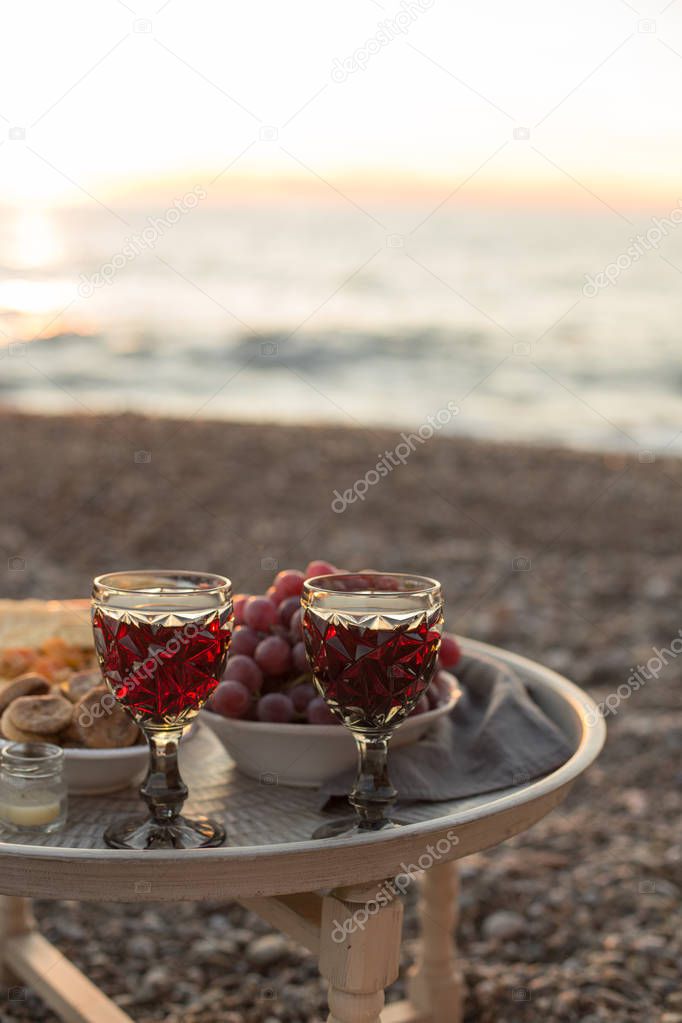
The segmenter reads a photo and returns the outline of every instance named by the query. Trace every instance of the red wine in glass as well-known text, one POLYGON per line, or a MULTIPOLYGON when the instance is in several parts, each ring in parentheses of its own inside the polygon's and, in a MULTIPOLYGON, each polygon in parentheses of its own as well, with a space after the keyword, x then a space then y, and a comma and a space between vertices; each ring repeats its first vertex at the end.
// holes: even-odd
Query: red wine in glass
POLYGON ((92 620, 97 656, 104 678, 116 699, 141 726, 150 745, 150 768, 140 791, 149 809, 149 817, 114 823, 105 833, 105 842, 115 848, 138 849, 171 848, 183 849, 220 845, 225 839, 225 830, 218 822, 202 817, 185 818, 181 812, 187 793, 178 765, 178 744, 184 729, 218 685, 224 671, 233 624, 231 585, 224 577, 194 572, 164 571, 116 572, 94 579, 92 602, 92 620))
POLYGON ((216 687, 224 671, 231 634, 231 619, 221 620, 220 612, 210 611, 180 626, 156 625, 147 620, 139 609, 132 615, 129 611, 124 620, 99 608, 93 615, 93 626, 103 674, 116 698, 139 724, 159 728, 174 724, 186 724, 196 715, 216 687))
POLYGON ((341 573, 305 580, 302 599, 304 640, 316 687, 332 710, 352 732, 358 748, 358 774, 349 798, 357 814, 357 819, 336 821, 317 830, 313 837, 324 838, 397 826, 386 814, 398 795, 389 780, 387 768, 388 744, 393 729, 410 713, 435 672, 443 624, 443 601, 439 582, 428 578, 403 574, 341 573))
POLYGON ((387 608, 378 621, 374 615, 353 614, 308 608, 303 619, 306 647, 317 687, 329 706, 350 729, 366 733, 382 733, 393 728, 409 714, 432 679, 436 666, 443 621, 440 609, 415 614, 398 609, 389 616, 387 608))

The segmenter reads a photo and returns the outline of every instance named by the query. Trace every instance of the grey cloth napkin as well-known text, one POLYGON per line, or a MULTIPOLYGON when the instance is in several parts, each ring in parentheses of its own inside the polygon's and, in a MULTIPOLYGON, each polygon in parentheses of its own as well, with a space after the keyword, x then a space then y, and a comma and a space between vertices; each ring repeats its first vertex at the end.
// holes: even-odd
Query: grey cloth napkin
MULTIPOLYGON (((419 742, 390 752, 390 776, 402 802, 450 800, 472 796, 530 782, 563 764, 575 752, 570 741, 534 701, 517 673, 500 660, 484 655, 463 657, 455 671, 462 689, 462 695, 449 715, 440 718, 419 742)), ((324 783, 320 791, 323 806, 332 797, 346 796, 353 783, 356 772, 350 769, 324 783)))

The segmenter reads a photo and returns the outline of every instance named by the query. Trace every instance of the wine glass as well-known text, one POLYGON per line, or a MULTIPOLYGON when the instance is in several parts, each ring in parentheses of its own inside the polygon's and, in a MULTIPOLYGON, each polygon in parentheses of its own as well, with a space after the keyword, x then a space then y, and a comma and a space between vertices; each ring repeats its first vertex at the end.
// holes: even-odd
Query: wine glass
POLYGON ((397 796, 387 773, 388 743, 394 728, 409 714, 432 679, 435 670, 443 624, 443 601, 440 584, 432 579, 414 575, 365 572, 314 577, 305 582, 302 597, 304 639, 315 685, 334 714, 351 730, 358 748, 358 774, 349 798, 357 817, 332 822, 317 829, 313 838, 377 831, 400 824, 386 816, 397 796))
POLYGON ((226 840, 223 826, 204 817, 189 819, 180 814, 188 792, 178 769, 178 744, 184 730, 210 696, 223 675, 233 624, 231 582, 222 576, 186 571, 131 571, 102 575, 94 580, 92 595, 92 619, 97 655, 104 679, 119 704, 132 716, 146 736, 150 749, 150 766, 140 792, 149 809, 149 816, 114 824, 105 832, 105 843, 114 848, 139 849, 170 848, 184 849, 220 845, 226 840))

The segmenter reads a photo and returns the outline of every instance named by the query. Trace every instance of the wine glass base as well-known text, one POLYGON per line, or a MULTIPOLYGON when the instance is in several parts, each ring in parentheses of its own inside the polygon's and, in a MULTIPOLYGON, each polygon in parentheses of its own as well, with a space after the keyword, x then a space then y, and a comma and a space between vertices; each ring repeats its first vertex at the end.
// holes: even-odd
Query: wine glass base
POLYGON ((193 849, 219 846, 224 844, 226 836, 225 829, 217 822, 203 816, 191 819, 180 816, 163 825, 150 818, 137 818, 116 823, 108 828, 104 835, 105 842, 110 848, 139 850, 154 849, 193 849))
POLYGON ((320 826, 312 834, 313 840, 340 837, 348 837, 365 836, 382 831, 393 830, 404 826, 407 822, 386 818, 370 824, 366 823, 362 824, 357 816, 352 816, 335 820, 320 826))

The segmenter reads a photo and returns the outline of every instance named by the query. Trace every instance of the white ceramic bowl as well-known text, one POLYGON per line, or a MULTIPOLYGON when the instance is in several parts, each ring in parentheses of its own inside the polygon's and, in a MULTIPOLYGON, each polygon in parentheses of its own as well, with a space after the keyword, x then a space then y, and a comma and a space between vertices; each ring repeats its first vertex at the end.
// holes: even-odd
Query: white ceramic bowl
MULTIPOLYGON (((147 743, 124 748, 106 749, 68 748, 64 749, 64 773, 69 793, 73 795, 87 795, 112 793, 141 780, 149 759, 147 743)), ((0 739, 0 747, 11 744, 8 740, 0 739)))
POLYGON ((64 752, 65 773, 69 794, 74 795, 85 795, 104 794, 118 791, 130 785, 141 782, 149 762, 149 749, 146 743, 124 748, 106 749, 67 748, 64 752))
MULTIPOLYGON (((70 795, 99 795, 115 792, 141 782, 149 764, 149 750, 147 742, 129 747, 112 749, 67 748, 64 751, 64 774, 70 795)), ((190 739, 195 730, 195 726, 190 726, 182 741, 184 743, 190 739)), ((8 740, 0 739, 0 746, 9 744, 8 740)))
MULTIPOLYGON (((317 725, 301 723, 279 724, 226 718, 207 710, 202 710, 199 719, 209 726, 222 743, 239 770, 250 777, 267 782, 307 788, 317 788, 327 779, 355 764, 357 754, 354 740, 349 730, 341 725, 317 725)), ((451 699, 446 703, 425 713, 408 718, 397 727, 391 740, 391 748, 398 748, 415 742, 423 736, 434 721, 451 710, 461 695, 461 691, 454 676, 449 676, 452 686, 451 699)))

